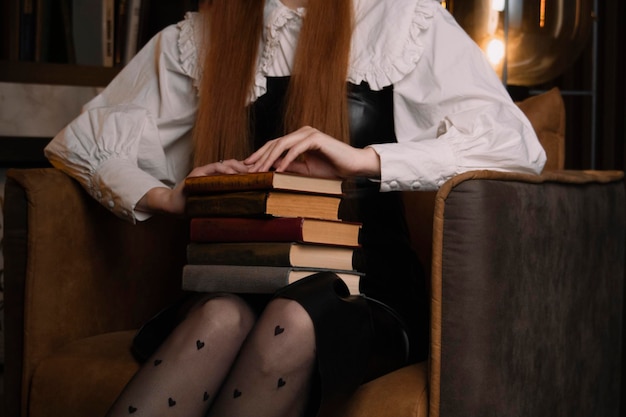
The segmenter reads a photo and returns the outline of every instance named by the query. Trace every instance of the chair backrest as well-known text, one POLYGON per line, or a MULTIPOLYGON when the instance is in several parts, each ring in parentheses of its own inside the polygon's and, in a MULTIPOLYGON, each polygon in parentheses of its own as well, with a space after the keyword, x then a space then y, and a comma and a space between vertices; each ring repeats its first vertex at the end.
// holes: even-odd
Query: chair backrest
POLYGON ((555 87, 544 93, 530 97, 517 103, 518 107, 523 111, 530 121, 547 156, 547 161, 544 167, 544 171, 561 170, 565 168, 565 132, 566 114, 563 99, 559 89, 555 87))

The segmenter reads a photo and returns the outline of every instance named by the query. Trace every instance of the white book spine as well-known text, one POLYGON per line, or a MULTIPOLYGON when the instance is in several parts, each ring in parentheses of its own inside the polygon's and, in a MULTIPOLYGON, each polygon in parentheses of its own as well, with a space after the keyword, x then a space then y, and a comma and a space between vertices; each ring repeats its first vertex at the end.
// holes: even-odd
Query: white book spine
POLYGON ((129 0, 127 30, 127 35, 125 49, 124 64, 128 63, 133 58, 137 51, 138 47, 139 28, 141 8, 141 0, 129 0))

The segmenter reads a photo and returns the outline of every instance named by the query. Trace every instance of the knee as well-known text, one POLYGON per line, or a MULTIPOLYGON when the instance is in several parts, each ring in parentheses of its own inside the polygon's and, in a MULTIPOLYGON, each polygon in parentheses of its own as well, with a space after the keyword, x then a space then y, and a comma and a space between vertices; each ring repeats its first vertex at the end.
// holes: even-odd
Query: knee
POLYGON ((224 335, 231 335, 237 339, 241 339, 245 338, 252 328, 255 321, 255 316, 251 308, 240 298, 233 295, 227 294, 225 295, 211 298, 197 306, 189 313, 188 320, 193 321, 199 326, 205 328, 212 333, 216 333, 224 335))
POLYGON ((294 342, 308 340, 314 340, 314 327, 311 318, 306 310, 297 302, 289 299, 277 298, 270 302, 267 306, 263 314, 263 325, 269 325, 274 336, 285 334, 290 341, 294 342), (272 328, 273 323, 277 324, 272 328))
POLYGON ((293 369, 309 365, 315 360, 315 335, 313 323, 309 315, 300 304, 292 300, 278 298, 272 301, 266 308, 256 328, 252 342, 258 357, 258 365, 261 371, 270 374, 277 368, 284 370, 285 367, 293 369))

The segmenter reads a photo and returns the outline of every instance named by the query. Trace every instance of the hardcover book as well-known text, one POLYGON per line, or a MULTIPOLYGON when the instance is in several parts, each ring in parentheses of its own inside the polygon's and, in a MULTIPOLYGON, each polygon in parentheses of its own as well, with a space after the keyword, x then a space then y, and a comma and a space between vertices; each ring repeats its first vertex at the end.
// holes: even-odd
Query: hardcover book
POLYGON ((360 251, 352 248, 337 246, 316 245, 286 242, 242 242, 240 243, 190 243, 187 247, 187 263, 192 264, 208 264, 241 265, 314 267, 348 270, 364 269, 360 251))
POLYGON ((324 195, 293 193, 278 191, 243 191, 217 194, 201 195, 189 195, 186 200, 186 212, 189 217, 213 217, 217 216, 238 217, 270 216, 277 217, 305 217, 334 220, 338 220, 338 213, 341 197, 324 195))
POLYGON ((190 219, 190 240, 197 242, 295 242, 350 246, 359 246, 359 235, 361 227, 361 223, 355 223, 298 217, 286 218, 266 218, 216 217, 198 217, 190 219))
POLYGON ((142 0, 128 0, 125 25, 126 24, 124 44, 123 48, 124 52, 122 63, 127 64, 134 56, 138 50, 139 38, 139 27, 141 6, 142 0))
POLYGON ((182 280, 182 289, 187 291, 200 292, 264 293, 270 294, 285 286, 314 273, 328 271, 335 272, 346 284, 351 294, 360 294, 359 283, 362 274, 354 271, 346 271, 317 268, 282 267, 262 266, 222 265, 196 265, 188 264, 183 267, 182 280))
POLYGON ((259 190, 280 190, 304 192, 321 194, 342 195, 342 179, 337 179, 319 178, 280 172, 260 172, 258 173, 214 175, 195 177, 190 177, 185 180, 185 190, 189 195, 230 191, 259 190))

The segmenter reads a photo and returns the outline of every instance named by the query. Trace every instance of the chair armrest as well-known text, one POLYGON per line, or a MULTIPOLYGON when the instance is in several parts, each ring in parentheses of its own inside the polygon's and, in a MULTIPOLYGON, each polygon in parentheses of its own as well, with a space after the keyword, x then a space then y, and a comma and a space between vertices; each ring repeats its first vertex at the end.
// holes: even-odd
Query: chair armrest
POLYGON ((507 415, 616 416, 619 411, 622 316, 626 219, 625 191, 622 172, 560 172, 545 172, 541 176, 487 172, 472 172, 455 177, 443 186, 436 196, 434 223, 431 304, 430 416, 507 415))
MULTIPOLYGON (((5 388, 14 389, 18 397, 21 383, 27 384, 38 361, 59 347, 77 339, 112 331, 136 328, 180 292, 180 269, 184 263, 188 228, 184 220, 157 216, 141 224, 133 225, 115 217, 96 202, 72 179, 56 169, 14 169, 7 172, 4 212, 5 224, 4 251, 5 255, 6 347, 7 362, 5 388)), ((7 398, 14 394, 7 392, 7 398)))

